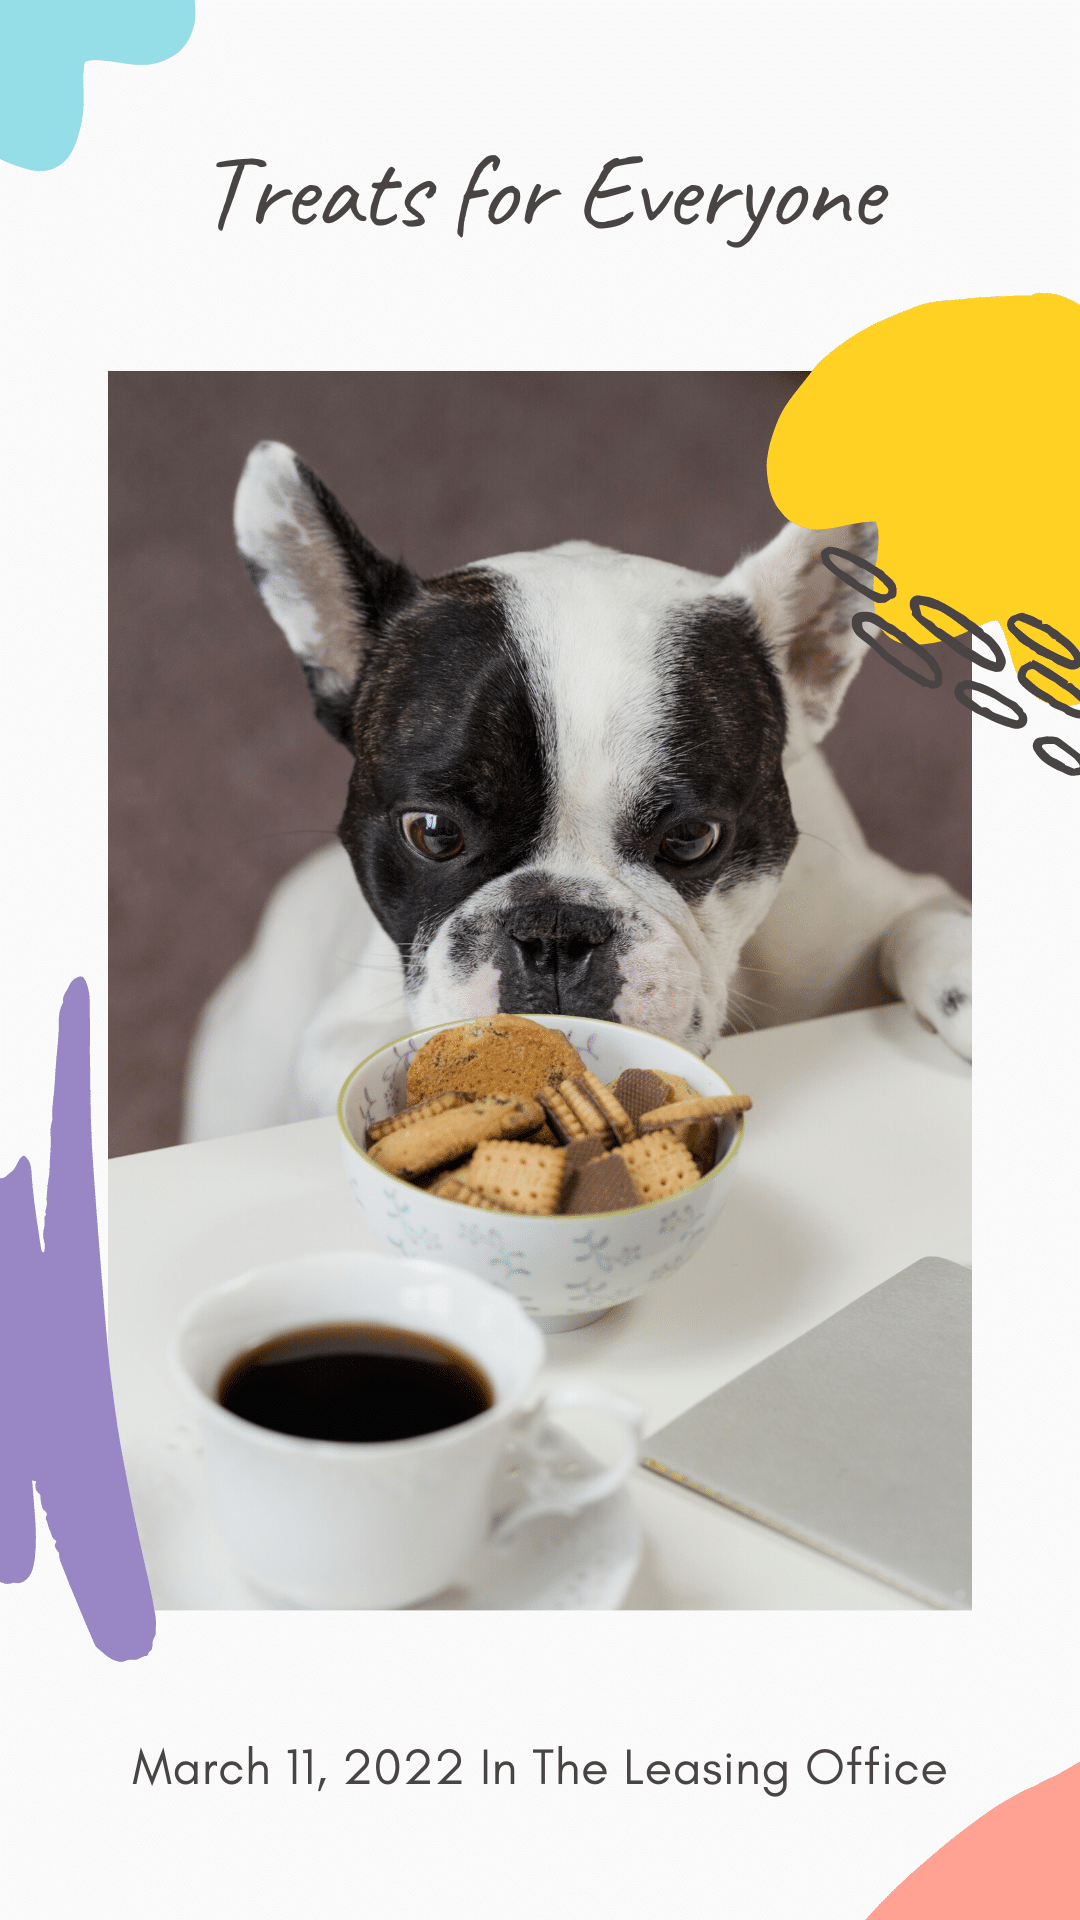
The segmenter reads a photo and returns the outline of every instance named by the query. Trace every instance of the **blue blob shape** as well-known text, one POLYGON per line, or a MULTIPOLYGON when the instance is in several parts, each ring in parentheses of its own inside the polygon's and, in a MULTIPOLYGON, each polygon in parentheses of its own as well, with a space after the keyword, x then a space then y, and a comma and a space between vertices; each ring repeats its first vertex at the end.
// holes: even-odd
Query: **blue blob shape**
POLYGON ((0 0, 0 159, 29 170, 51 170, 66 161, 76 144, 83 117, 83 66, 88 59, 130 64, 156 64, 177 54, 189 39, 195 20, 195 0, 0 0))

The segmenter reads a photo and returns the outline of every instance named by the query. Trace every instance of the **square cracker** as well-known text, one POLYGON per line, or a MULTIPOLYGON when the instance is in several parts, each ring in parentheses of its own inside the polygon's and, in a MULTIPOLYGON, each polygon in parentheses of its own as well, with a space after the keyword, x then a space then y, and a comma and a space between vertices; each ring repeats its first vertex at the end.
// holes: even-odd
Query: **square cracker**
POLYGON ((666 1198, 697 1183, 701 1176, 692 1155, 671 1133, 658 1132, 642 1137, 614 1151, 625 1162, 643 1205, 666 1198))
POLYGON ((499 1207, 512 1212, 537 1216, 554 1214, 558 1211, 565 1170, 564 1149, 508 1140, 486 1141, 477 1148, 463 1173, 465 1179, 499 1207))

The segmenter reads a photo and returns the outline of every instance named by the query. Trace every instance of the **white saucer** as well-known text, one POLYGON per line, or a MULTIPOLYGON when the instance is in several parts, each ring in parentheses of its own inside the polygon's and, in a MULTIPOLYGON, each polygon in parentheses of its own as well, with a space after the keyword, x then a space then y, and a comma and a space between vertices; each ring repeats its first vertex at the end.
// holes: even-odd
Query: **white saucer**
MULTIPOLYGON (((415 1610, 608 1610, 620 1607, 636 1573, 642 1550, 642 1533, 626 1488, 571 1517, 546 1516, 522 1525, 505 1547, 484 1550, 471 1587, 450 1589, 423 1603, 415 1610)), ((288 1610, 288 1605, 258 1591, 233 1565, 212 1524, 201 1445, 193 1428, 178 1425, 167 1442, 128 1448, 125 1458, 134 1513, 156 1610, 288 1610)), ((556 1428, 563 1445, 552 1466, 569 1477, 596 1467, 596 1461, 567 1434, 556 1428)))

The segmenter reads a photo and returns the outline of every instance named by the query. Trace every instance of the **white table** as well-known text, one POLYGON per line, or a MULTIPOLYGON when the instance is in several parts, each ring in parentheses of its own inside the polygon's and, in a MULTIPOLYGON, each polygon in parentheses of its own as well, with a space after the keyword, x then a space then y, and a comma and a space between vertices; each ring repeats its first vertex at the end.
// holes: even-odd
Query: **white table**
MULTIPOLYGON (((669 1283, 579 1332, 549 1337, 549 1379, 588 1373, 645 1403, 647 1434, 925 1253, 970 1265, 970 1070, 899 1005, 734 1037, 718 1048, 715 1064, 754 1100, 736 1185, 715 1232, 669 1283)), ((191 1416, 165 1365, 166 1343, 182 1307, 200 1291, 251 1266, 312 1251, 374 1246, 344 1179, 334 1118, 118 1159, 109 1166, 109 1345, 120 1434, 128 1462, 166 1456, 190 1437, 191 1416)), ((639 1608, 914 1608, 920 1603, 770 1529, 641 1469, 631 1488, 646 1539, 644 1560, 626 1604, 639 1608)))

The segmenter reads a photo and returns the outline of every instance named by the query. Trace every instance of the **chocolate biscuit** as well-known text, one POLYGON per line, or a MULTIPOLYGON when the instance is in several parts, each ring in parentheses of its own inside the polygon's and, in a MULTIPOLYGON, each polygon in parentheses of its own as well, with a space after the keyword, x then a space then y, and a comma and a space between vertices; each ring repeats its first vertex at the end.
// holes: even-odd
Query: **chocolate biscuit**
POLYGON ((569 1182, 563 1212, 567 1215, 603 1213, 632 1209, 640 1204, 640 1196, 625 1161, 616 1153, 604 1153, 580 1168, 569 1182))

